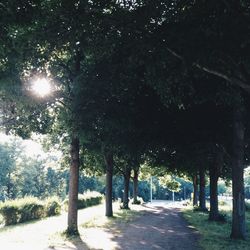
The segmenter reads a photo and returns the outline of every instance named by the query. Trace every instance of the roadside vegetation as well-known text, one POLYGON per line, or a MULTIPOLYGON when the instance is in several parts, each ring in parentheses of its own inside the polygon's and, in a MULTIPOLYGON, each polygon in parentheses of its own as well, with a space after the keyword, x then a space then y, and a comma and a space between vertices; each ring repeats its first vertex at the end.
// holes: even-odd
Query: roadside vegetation
MULTIPOLYGON (((205 250, 209 250, 213 249, 220 250, 224 249, 229 250, 248 250, 250 245, 250 236, 245 240, 234 240, 229 238, 232 221, 232 213, 231 208, 227 203, 223 203, 219 206, 221 212, 226 218, 226 222, 217 222, 208 220, 208 213, 200 211, 194 211, 192 206, 189 206, 183 209, 183 214, 185 218, 189 223, 191 228, 197 230, 200 234, 200 238, 199 242, 201 247, 205 250)), ((250 231, 250 209, 247 209, 246 216, 247 231, 250 231)), ((247 206, 249 206, 250 203, 247 203, 247 206)))
MULTIPOLYGON (((57 215, 61 214, 62 210, 67 210, 68 206, 68 199, 61 201, 59 197, 54 196, 43 200, 41 200, 35 197, 25 197, 20 199, 10 200, 4 202, 0 202, 0 224, 4 224, 5 226, 12 225, 29 221, 57 215)), ((103 195, 95 191, 88 191, 83 194, 78 194, 78 209, 81 209, 96 205, 101 204, 103 199, 103 195)))

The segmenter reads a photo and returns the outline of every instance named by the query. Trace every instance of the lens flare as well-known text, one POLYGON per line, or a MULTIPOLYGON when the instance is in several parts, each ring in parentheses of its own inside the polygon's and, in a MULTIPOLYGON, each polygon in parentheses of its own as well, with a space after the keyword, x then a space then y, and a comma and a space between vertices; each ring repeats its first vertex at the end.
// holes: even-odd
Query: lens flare
POLYGON ((44 97, 50 94, 52 90, 50 82, 45 78, 39 78, 35 80, 32 84, 31 90, 38 96, 40 97, 44 97))

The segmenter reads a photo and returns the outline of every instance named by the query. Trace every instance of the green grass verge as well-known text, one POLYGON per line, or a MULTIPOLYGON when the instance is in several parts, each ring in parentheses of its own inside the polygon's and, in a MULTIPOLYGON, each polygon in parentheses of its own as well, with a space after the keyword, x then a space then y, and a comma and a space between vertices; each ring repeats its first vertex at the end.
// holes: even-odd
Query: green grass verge
POLYGON ((249 210, 246 214, 248 236, 247 240, 234 240, 230 239, 231 223, 231 212, 229 207, 225 206, 221 206, 220 211, 227 216, 227 223, 213 222, 208 221, 208 214, 201 212, 193 212, 192 207, 188 207, 183 210, 183 214, 185 218, 189 223, 193 227, 200 233, 200 245, 203 249, 208 250, 212 250, 210 249, 217 250, 250 250, 250 238, 249 234, 250 230, 250 214, 249 210))
POLYGON ((133 210, 119 209, 121 210, 116 211, 113 213, 113 217, 107 217, 103 215, 94 217, 81 225, 81 227, 88 228, 104 227, 107 228, 111 227, 115 224, 124 224, 128 223, 134 219, 137 216, 141 214, 141 212, 133 210))

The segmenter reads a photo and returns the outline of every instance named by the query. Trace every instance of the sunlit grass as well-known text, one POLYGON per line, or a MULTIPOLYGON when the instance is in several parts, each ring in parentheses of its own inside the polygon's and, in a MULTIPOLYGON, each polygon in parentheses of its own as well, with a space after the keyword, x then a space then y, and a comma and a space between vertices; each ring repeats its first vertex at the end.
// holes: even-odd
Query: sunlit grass
MULTIPOLYGON (((234 240, 230 239, 231 225, 231 207, 225 205, 220 207, 220 212, 226 215, 227 221, 226 223, 218 222, 212 222, 208 221, 208 214, 201 212, 193 212, 192 207, 188 207, 183 210, 184 217, 185 217, 192 227, 199 231, 200 235, 200 244, 203 249, 208 250, 214 249, 215 250, 250 250, 250 237, 248 236, 247 240, 243 241, 244 240, 234 240)), ((248 232, 250 231, 250 212, 246 212, 246 217, 248 232)))
POLYGON ((140 215, 140 212, 135 210, 130 210, 120 209, 122 210, 118 210, 114 211, 113 216, 114 217, 107 217, 103 215, 101 216, 96 216, 94 217, 90 220, 82 224, 81 227, 88 228, 95 227, 110 227, 115 223, 127 223, 133 220, 135 217, 136 216, 140 215))

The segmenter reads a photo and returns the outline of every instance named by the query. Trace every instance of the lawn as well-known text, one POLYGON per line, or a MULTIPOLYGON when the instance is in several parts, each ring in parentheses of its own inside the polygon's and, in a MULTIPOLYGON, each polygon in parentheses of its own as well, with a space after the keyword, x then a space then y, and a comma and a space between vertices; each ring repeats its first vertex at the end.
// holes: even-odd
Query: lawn
POLYGON ((183 214, 184 216, 190 224, 190 226, 194 228, 199 231, 200 235, 200 245, 203 249, 208 250, 219 250, 223 249, 230 250, 250 250, 250 238, 249 234, 250 230, 250 214, 249 210, 246 214, 248 236, 247 240, 234 240, 230 239, 231 223, 231 207, 224 205, 220 207, 220 211, 224 214, 226 214, 227 219, 227 223, 216 222, 212 222, 208 221, 208 214, 203 212, 193 212, 193 208, 191 206, 183 209, 183 214))

